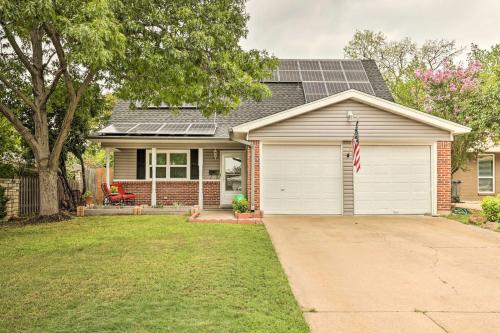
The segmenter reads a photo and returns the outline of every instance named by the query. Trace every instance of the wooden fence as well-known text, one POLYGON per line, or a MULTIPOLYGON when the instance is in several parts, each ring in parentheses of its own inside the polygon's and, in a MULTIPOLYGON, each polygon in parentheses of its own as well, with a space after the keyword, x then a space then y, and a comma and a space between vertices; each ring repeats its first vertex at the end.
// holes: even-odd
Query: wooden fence
MULTIPOLYGON (((19 216, 26 216, 38 214, 40 206, 40 194, 39 179, 38 175, 34 175, 30 176, 24 176, 20 177, 19 200, 19 216)), ((59 178, 58 181, 58 200, 61 206, 62 202, 71 200, 68 193, 65 192, 62 182, 59 178)), ((78 198, 80 195, 80 184, 75 180, 68 180, 70 188, 74 191, 78 191, 77 196, 78 198)))

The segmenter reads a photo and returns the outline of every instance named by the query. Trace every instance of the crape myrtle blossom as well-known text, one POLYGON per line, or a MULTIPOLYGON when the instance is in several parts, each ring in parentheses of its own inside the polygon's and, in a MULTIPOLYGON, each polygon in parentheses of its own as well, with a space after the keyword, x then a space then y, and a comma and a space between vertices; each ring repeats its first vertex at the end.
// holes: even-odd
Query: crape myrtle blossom
POLYGON ((417 69, 415 72, 416 77, 422 84, 425 93, 424 106, 424 110, 429 113, 436 112, 450 112, 456 115, 461 112, 460 103, 466 95, 478 88, 479 84, 479 74, 481 67, 481 63, 477 61, 473 61, 467 64, 467 66, 455 65, 450 61, 446 61, 441 68, 435 70, 429 69, 417 69))

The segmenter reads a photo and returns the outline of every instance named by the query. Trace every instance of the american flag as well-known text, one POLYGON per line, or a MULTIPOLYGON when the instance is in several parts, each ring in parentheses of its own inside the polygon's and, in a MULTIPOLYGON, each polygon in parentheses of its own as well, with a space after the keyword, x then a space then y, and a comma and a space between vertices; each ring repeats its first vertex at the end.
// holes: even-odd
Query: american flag
POLYGON ((361 166, 360 161, 360 150, 359 137, 358 126, 358 122, 357 120, 352 141, 353 155, 353 165, 356 172, 356 173, 360 171, 361 166))

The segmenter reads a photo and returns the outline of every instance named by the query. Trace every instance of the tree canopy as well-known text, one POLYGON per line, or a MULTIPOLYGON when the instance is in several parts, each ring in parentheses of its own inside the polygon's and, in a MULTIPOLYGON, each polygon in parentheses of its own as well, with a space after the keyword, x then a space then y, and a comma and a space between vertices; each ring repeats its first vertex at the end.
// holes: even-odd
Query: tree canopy
POLYGON ((122 98, 142 101, 145 105, 166 103, 174 107, 186 104, 196 104, 203 114, 227 113, 245 99, 261 99, 271 92, 259 81, 268 75, 277 62, 265 52, 256 50, 244 51, 238 42, 247 35, 246 25, 248 18, 243 0, 174 0, 170 1, 152 0, 121 1, 117 0, 0 0, 0 111, 29 145, 35 157, 41 181, 41 214, 53 214, 57 212, 55 179, 61 153, 79 105, 89 88, 96 83, 113 90, 122 98), (50 139, 50 118, 54 110, 50 101, 61 84, 66 92, 66 110, 61 118, 55 139, 50 139), (34 127, 27 128, 20 117, 27 108, 34 127))

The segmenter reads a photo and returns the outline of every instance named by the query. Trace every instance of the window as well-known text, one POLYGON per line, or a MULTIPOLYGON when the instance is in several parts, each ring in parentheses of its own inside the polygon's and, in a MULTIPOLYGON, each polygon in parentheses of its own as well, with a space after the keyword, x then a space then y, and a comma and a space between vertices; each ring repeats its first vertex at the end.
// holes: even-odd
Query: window
MULTIPOLYGON (((169 151, 157 150, 156 157, 156 179, 188 179, 189 171, 189 151, 169 151)), ((148 150, 148 176, 147 174, 148 179, 152 179, 152 152, 148 150)))
POLYGON ((477 160, 478 178, 478 193, 494 193, 495 190, 494 187, 495 180, 494 179, 495 175, 494 156, 495 155, 492 154, 488 155, 479 155, 477 160))

